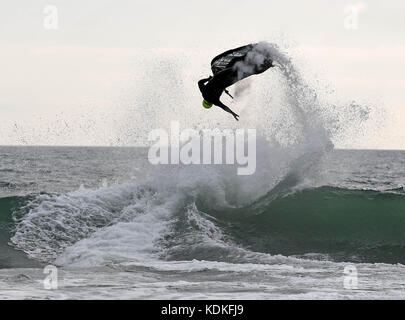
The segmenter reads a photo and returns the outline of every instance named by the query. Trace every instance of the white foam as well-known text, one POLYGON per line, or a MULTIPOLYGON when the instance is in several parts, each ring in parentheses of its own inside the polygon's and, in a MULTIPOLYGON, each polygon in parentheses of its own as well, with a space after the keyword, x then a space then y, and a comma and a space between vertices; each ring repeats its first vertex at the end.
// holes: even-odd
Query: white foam
MULTIPOLYGON (((173 231, 181 213, 186 211, 186 223, 190 226, 194 225, 192 232, 180 240, 190 240, 197 250, 202 245, 212 251, 216 249, 227 259, 233 255, 240 261, 245 258, 247 263, 258 259, 258 255, 238 247, 225 235, 212 219, 204 216, 195 206, 195 201, 203 200, 213 208, 234 208, 248 204, 271 190, 293 169, 301 176, 305 176, 315 160, 319 158, 324 150, 330 148, 331 142, 317 114, 319 105, 313 92, 304 82, 288 57, 275 46, 267 43, 260 43, 256 49, 270 55, 277 62, 285 83, 284 87, 287 105, 295 117, 298 138, 286 145, 265 134, 265 130, 261 130, 262 135, 258 135, 256 172, 250 176, 237 176, 235 167, 222 165, 160 166, 145 169, 145 176, 142 181, 90 190, 82 188, 74 192, 59 196, 39 195, 29 206, 29 212, 19 223, 12 241, 19 248, 23 250, 30 256, 43 261, 52 261, 61 265, 91 266, 120 261, 155 261, 167 255, 173 255, 175 250, 165 247, 168 243, 165 238, 175 235, 173 231)), ((187 250, 188 243, 181 244, 174 242, 178 249, 187 250)))

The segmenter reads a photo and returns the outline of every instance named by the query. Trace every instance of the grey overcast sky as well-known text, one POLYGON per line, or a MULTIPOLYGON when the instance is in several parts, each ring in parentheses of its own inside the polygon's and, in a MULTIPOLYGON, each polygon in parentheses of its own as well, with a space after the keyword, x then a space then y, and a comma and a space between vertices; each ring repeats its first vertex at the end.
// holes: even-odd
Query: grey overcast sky
MULTIPOLYGON (((103 145, 125 144, 123 135, 133 134, 123 118, 128 116, 128 106, 136 109, 136 101, 131 101, 132 90, 136 91, 135 79, 140 81, 149 75, 135 66, 147 55, 180 52, 181 59, 198 60, 194 81, 204 75, 202 61, 207 61, 218 52, 247 43, 264 40, 277 43, 302 64, 304 70, 310 70, 308 78, 316 74, 343 99, 367 102, 382 108, 386 119, 383 127, 369 130, 360 140, 348 137, 338 143, 337 147, 405 149, 405 18, 405 1, 398 0, 340 1, 308 0, 265 1, 211 0, 200 1, 188 0, 157 1, 95 0, 2 0, 0 4, 0 144, 103 145), (50 9, 57 8, 57 29, 46 28, 50 15, 50 9), (350 18, 354 9, 357 14, 357 25, 350 18), (120 125, 125 122, 126 130, 120 125)), ((191 100, 199 98, 199 91, 187 94, 191 100)), ((203 111, 198 110, 198 117, 204 117, 203 111)))

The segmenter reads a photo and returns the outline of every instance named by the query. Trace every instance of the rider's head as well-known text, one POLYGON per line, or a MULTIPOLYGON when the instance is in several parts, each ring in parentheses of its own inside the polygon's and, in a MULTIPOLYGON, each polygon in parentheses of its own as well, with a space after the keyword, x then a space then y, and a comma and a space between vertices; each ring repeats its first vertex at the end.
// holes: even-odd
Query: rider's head
POLYGON ((205 100, 203 100, 202 103, 203 107, 207 109, 211 108, 213 104, 205 100))

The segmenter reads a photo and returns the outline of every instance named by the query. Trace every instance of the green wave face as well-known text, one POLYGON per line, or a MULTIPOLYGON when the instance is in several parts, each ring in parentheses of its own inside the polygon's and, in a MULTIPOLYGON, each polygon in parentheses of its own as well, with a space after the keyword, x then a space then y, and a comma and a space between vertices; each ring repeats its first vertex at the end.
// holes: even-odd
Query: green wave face
POLYGON ((27 258, 23 252, 17 250, 9 244, 11 237, 13 233, 15 223, 11 214, 15 211, 17 211, 27 203, 32 197, 22 197, 14 196, 12 197, 0 198, 0 253, 1 251, 0 260, 0 268, 17 267, 29 267, 38 265, 39 264, 27 258))
POLYGON ((237 243, 252 250, 272 254, 295 255, 300 256, 305 255, 309 256, 313 253, 325 255, 329 259, 339 261, 405 263, 405 198, 404 194, 384 193, 375 191, 351 190, 328 187, 322 187, 315 189, 309 189, 274 199, 268 199, 273 196, 269 194, 250 206, 227 213, 226 217, 218 213, 212 214, 220 219, 227 231, 237 243))
MULTIPOLYGON (((400 193, 342 189, 330 187, 307 189, 290 194, 283 192, 286 188, 274 189, 256 202, 244 207, 235 209, 216 208, 200 199, 196 204, 196 213, 211 221, 212 227, 217 229, 226 236, 227 241, 254 252, 311 258, 350 262, 389 263, 405 263, 405 195, 400 193)), ((0 267, 27 267, 36 263, 9 243, 14 231, 15 223, 12 217, 19 219, 26 213, 23 208, 33 198, 27 197, 9 197, 0 199, 0 267)), ((186 201, 176 209, 177 230, 166 244, 170 247, 182 249, 172 258, 181 260, 198 258, 203 260, 222 259, 229 260, 229 258, 219 257, 218 248, 203 244, 205 237, 193 239, 187 236, 194 227, 184 216, 190 202, 186 201), (192 251, 190 245, 196 248, 192 251)), ((213 231, 209 228, 205 231, 209 240, 213 231)), ((36 233, 27 236, 34 242, 36 233)), ((55 239, 57 245, 58 239, 55 235, 55 239)))
POLYGON ((4 244, 4 241, 8 241, 11 230, 13 226, 12 212, 17 209, 21 207, 28 199, 24 197, 19 197, 15 196, 11 197, 0 198, 0 231, 1 229, 0 236, 0 244, 4 244))

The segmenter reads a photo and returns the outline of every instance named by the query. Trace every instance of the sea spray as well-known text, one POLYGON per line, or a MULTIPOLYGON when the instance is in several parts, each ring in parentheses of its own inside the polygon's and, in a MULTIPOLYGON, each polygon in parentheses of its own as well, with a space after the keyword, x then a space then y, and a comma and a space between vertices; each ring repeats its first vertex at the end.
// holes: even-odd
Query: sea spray
POLYGON ((235 68, 242 74, 251 72, 256 66, 260 66, 269 59, 272 59, 274 64, 281 74, 286 84, 283 89, 288 102, 287 106, 292 109, 296 119, 295 126, 302 126, 300 137, 300 144, 305 148, 312 148, 308 151, 320 151, 324 149, 330 150, 333 146, 325 126, 320 117, 320 114, 322 109, 315 90, 308 85, 294 65, 291 58, 280 50, 276 44, 265 42, 260 42, 249 52, 244 60, 235 64, 235 68))
MULTIPOLYGON (((245 255, 256 256, 252 251, 243 249, 243 243, 237 243, 228 234, 226 221, 214 218, 215 213, 227 212, 237 216, 253 202, 269 193, 295 170, 300 178, 309 174, 307 167, 332 145, 317 114, 320 106, 313 91, 305 83, 289 58, 273 45, 262 43, 257 48, 272 56, 284 80, 280 85, 281 92, 286 96, 287 106, 292 111, 299 139, 289 146, 282 145, 263 135, 257 135, 257 169, 252 176, 237 176, 235 167, 208 165, 162 165, 144 168, 146 179, 139 181, 93 190, 82 189, 69 194, 50 196, 38 196, 28 209, 28 213, 19 220, 12 242, 19 248, 35 259, 54 262, 63 265, 100 265, 113 261, 158 261, 165 258, 208 259, 230 260, 236 251, 242 260, 245 255)), ((284 184, 287 189, 295 186, 297 180, 292 184, 284 184)), ((285 193, 275 193, 275 199, 285 193)), ((162 107, 147 105, 152 108, 162 107)))

